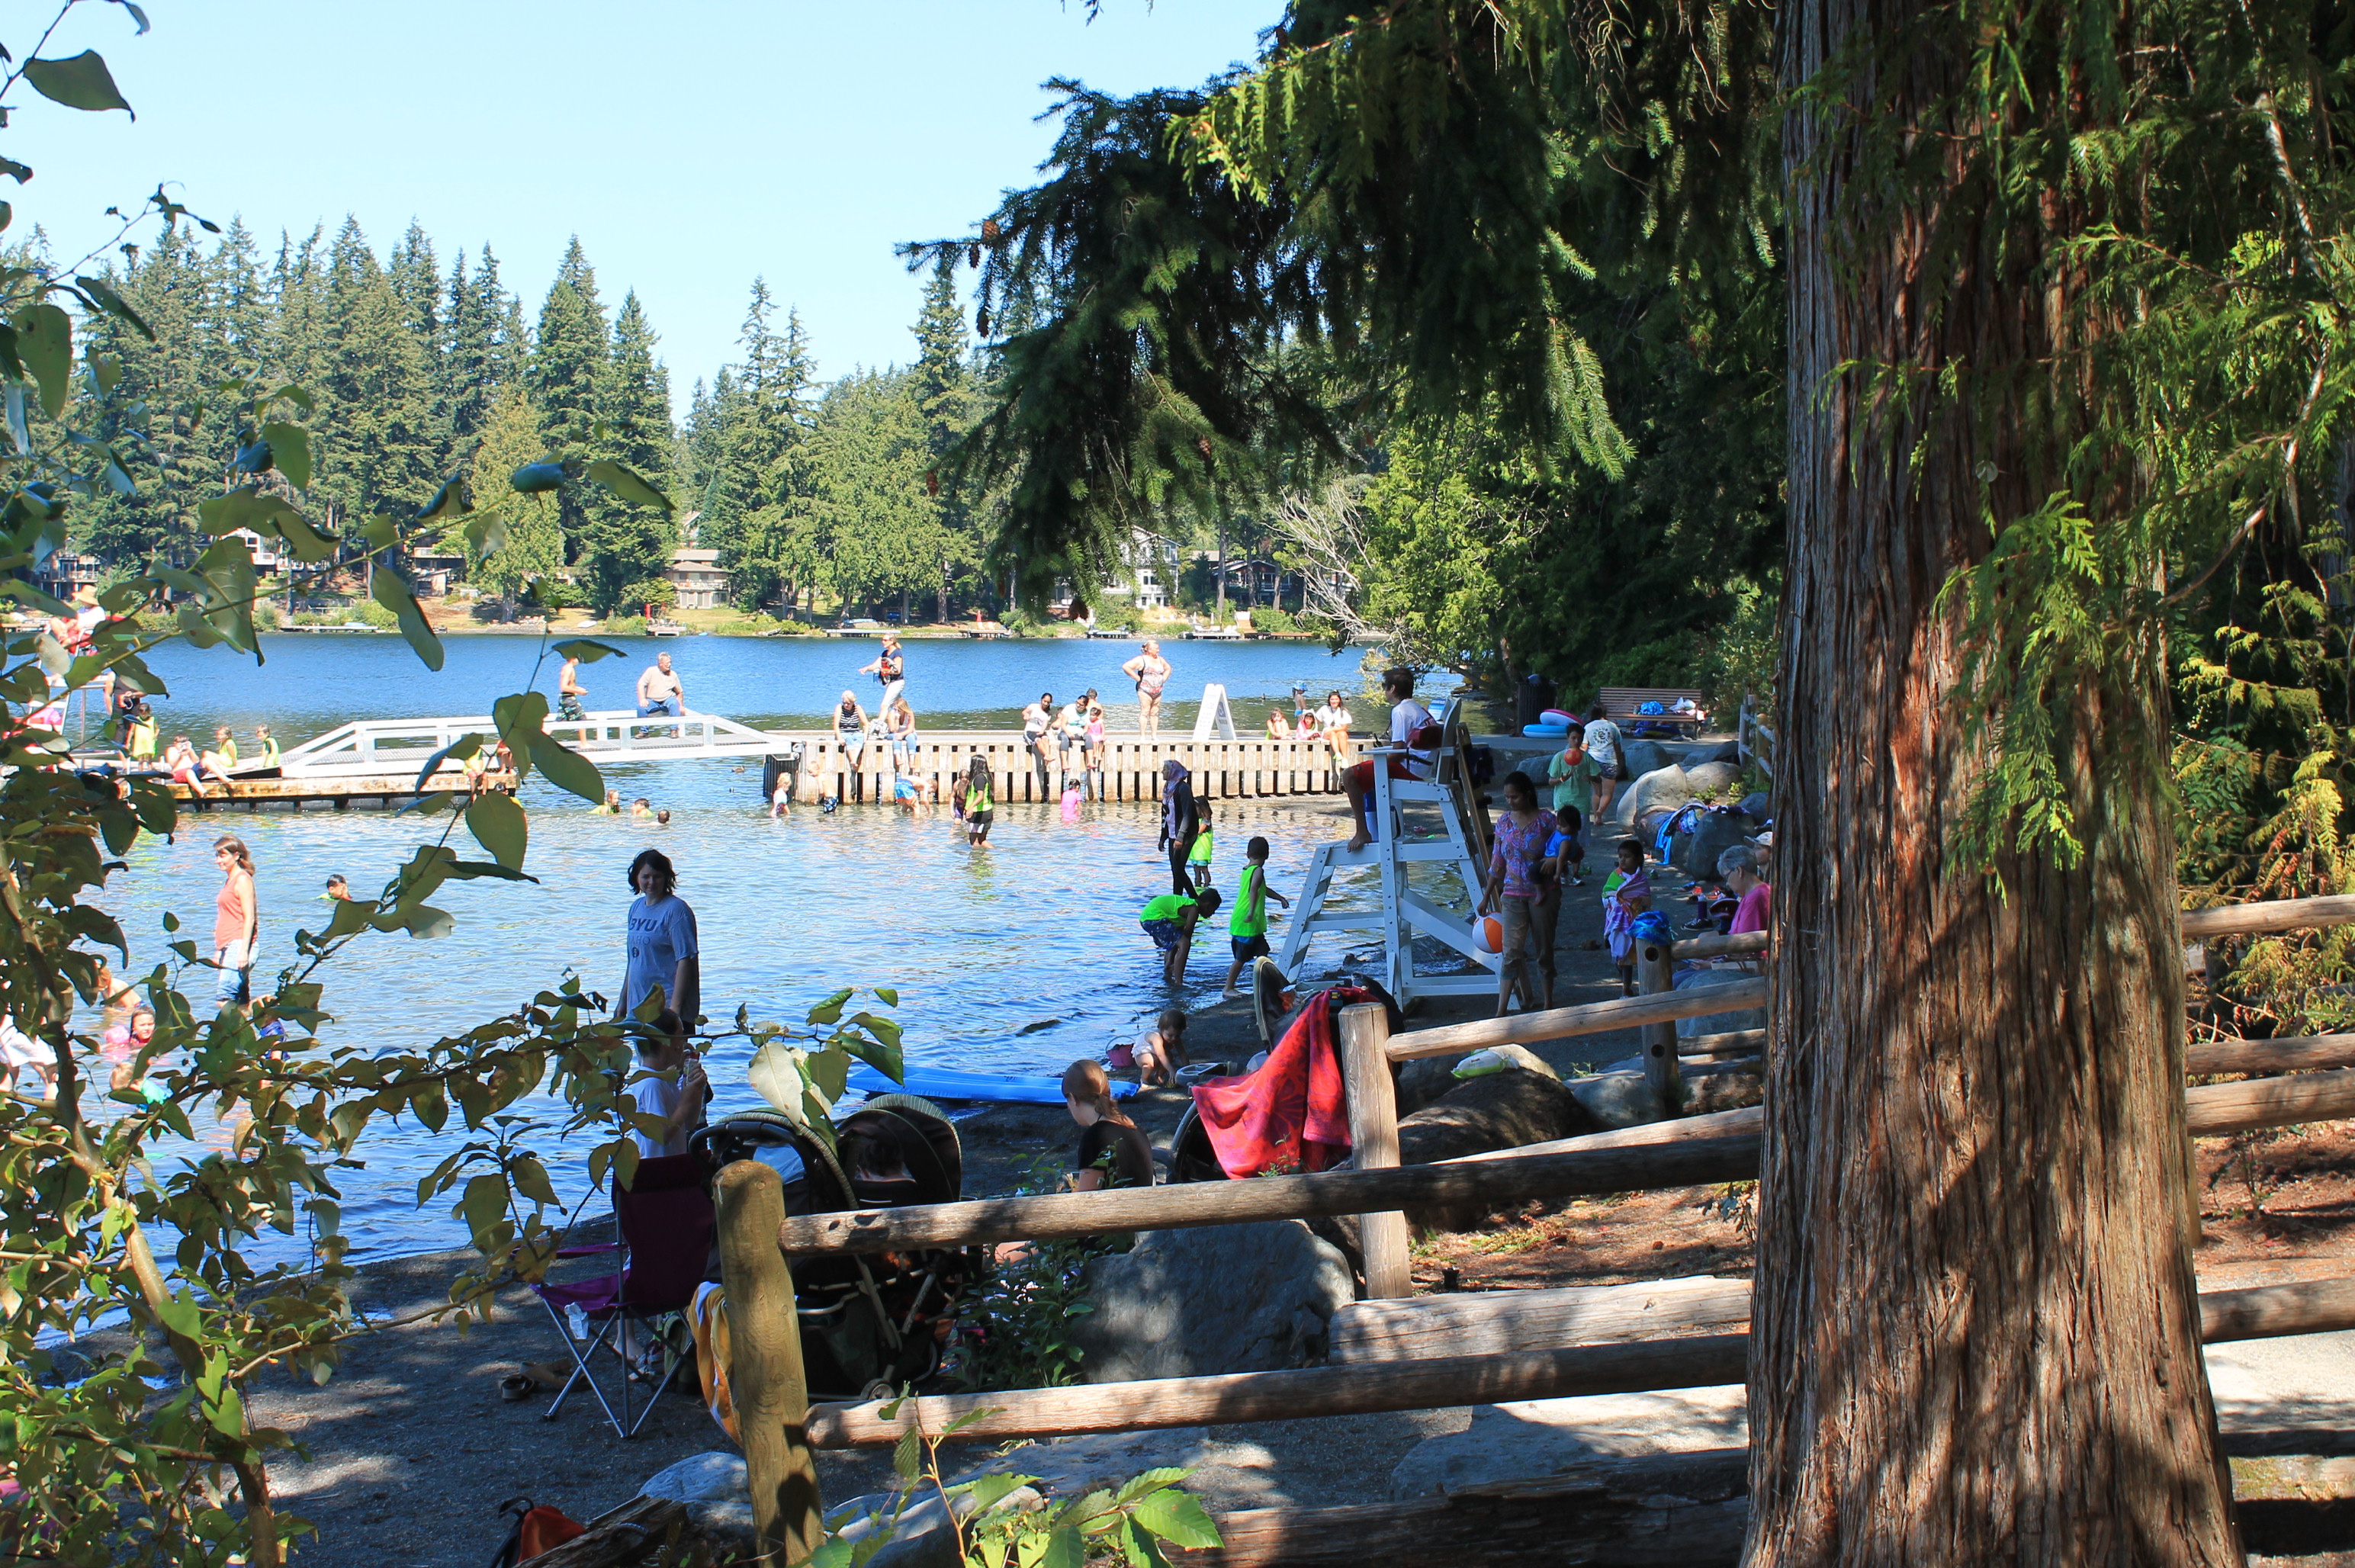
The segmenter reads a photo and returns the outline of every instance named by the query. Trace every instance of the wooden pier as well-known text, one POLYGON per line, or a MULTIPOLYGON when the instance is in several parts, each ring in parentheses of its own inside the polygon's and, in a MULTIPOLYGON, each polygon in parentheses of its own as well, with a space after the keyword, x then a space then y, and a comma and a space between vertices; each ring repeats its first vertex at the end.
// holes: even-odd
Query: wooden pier
POLYGON ((397 776, 302 778, 265 777, 235 777, 229 783, 208 780, 200 793, 175 781, 166 785, 186 812, 233 808, 252 811, 274 805, 297 813, 316 803, 335 811, 346 811, 356 804, 389 809, 410 804, 423 794, 450 793, 468 800, 478 786, 512 794, 517 783, 513 773, 486 773, 478 781, 453 768, 431 777, 421 793, 415 773, 397 776))
MULTIPOLYGON (((986 758, 1000 805, 1055 801, 1066 754, 1078 769, 1077 753, 1060 754, 1046 761, 1043 776, 1031 747, 1018 731, 936 731, 900 752, 878 740, 852 754, 828 731, 811 734, 780 734, 777 741, 804 747, 795 801, 813 804, 828 795, 843 803, 891 800, 897 779, 907 775, 932 799, 946 802, 952 784, 967 771, 975 754, 986 758)), ((1158 801, 1164 763, 1174 758, 1189 769, 1198 799, 1226 799, 1335 794, 1340 789, 1335 754, 1322 740, 1277 741, 1260 738, 1194 741, 1181 732, 1165 735, 1108 735, 1103 745, 1103 793, 1113 801, 1158 801)))

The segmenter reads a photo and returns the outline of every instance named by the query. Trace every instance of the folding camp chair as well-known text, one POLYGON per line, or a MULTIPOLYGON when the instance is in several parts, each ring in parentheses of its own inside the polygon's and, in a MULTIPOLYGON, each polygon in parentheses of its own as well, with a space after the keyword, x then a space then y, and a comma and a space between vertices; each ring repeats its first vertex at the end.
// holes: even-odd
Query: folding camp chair
POLYGON ((685 1311, 706 1273, 715 1231, 715 1216, 701 1162, 690 1155, 641 1158, 630 1188, 614 1187, 613 1202, 621 1240, 616 1243, 559 1249, 559 1259, 617 1253, 621 1272, 578 1282, 538 1285, 533 1287, 563 1335, 575 1367, 542 1419, 554 1419, 575 1387, 585 1382, 621 1437, 634 1437, 673 1378, 681 1361, 651 1329, 652 1319, 685 1311), (649 1324, 648 1339, 666 1345, 662 1374, 633 1420, 632 1371, 626 1356, 628 1323, 649 1324), (620 1413, 597 1378, 594 1363, 612 1348, 620 1413), (576 1338, 567 1318, 576 1307, 593 1328, 585 1338, 576 1338))

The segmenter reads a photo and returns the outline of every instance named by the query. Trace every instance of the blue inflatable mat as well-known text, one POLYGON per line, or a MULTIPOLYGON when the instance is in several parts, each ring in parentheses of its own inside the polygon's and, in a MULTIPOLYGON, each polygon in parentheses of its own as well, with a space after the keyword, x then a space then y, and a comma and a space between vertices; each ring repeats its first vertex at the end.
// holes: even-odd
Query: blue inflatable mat
POLYGON ((1523 727, 1522 732, 1525 737, 1535 738, 1564 738, 1569 731, 1567 725, 1555 723, 1533 723, 1523 727))
MULTIPOLYGON (((896 1083, 868 1065, 860 1062, 851 1069, 847 1085, 849 1090, 868 1094, 905 1093, 937 1101, 969 1101, 1059 1105, 1064 1103, 1060 1075, 1022 1075, 966 1072, 909 1064, 904 1083, 896 1083)), ((1135 1083, 1114 1081, 1111 1089, 1115 1099, 1130 1098, 1138 1091, 1135 1083)))

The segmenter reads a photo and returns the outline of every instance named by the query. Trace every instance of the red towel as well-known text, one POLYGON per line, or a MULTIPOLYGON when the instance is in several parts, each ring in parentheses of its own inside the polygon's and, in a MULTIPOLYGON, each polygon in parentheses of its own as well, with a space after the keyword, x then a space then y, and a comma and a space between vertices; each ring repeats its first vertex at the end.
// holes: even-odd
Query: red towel
POLYGON ((1270 1172, 1319 1172, 1339 1163, 1350 1150, 1344 1076, 1337 1056, 1335 1020, 1341 1007, 1375 998, 1358 987, 1334 987, 1316 996, 1299 1013, 1259 1070, 1244 1076, 1205 1081, 1191 1090, 1199 1115, 1220 1164, 1230 1178, 1240 1179, 1270 1172))

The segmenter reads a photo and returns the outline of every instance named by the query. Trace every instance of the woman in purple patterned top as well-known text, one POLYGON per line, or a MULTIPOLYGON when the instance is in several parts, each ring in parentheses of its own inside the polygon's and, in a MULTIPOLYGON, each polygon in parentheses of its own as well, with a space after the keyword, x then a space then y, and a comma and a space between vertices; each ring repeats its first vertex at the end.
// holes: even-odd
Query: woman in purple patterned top
POLYGON ((1494 823, 1492 853, 1481 911, 1497 908, 1502 923, 1497 1017, 1509 1013, 1515 986, 1518 982, 1526 998, 1535 1001, 1538 995, 1531 973, 1535 928, 1534 904, 1540 891, 1536 868, 1550 836, 1550 821, 1538 807, 1535 786, 1527 775, 1517 772, 1505 776, 1504 786, 1506 810, 1494 823))

